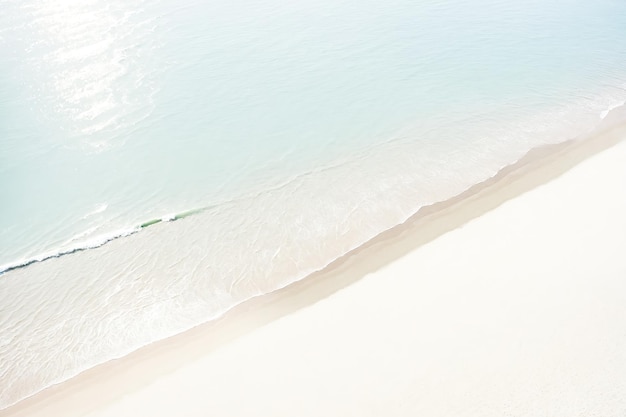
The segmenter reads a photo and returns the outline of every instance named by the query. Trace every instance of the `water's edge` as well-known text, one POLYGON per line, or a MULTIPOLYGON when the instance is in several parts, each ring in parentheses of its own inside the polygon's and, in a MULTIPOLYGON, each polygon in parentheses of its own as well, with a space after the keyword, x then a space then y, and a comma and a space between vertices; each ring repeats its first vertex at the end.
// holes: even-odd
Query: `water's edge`
MULTIPOLYGON (((31 257, 10 262, 0 266, 0 278, 9 271, 20 269, 36 263, 100 247, 114 240, 126 237, 139 232, 153 225, 181 220, 201 213, 216 207, 212 206, 193 208, 172 214, 168 214, 146 220, 135 226, 112 231, 104 234, 95 236, 84 242, 78 243, 72 246, 39 254, 31 257)), ((608 109, 601 115, 600 121, 589 133, 581 136, 587 138, 598 132, 605 130, 618 123, 624 116, 626 104, 622 104, 608 109)), ((501 168, 502 171, 519 164, 526 156, 522 156, 521 158, 501 168)), ((250 195, 243 195, 238 198, 223 203, 230 203, 250 198, 250 195)), ((561 145, 571 141, 581 140, 581 137, 574 137, 557 144, 561 145)), ((547 147, 552 145, 542 145, 530 149, 528 153, 547 147)), ((301 177, 309 175, 315 172, 304 172, 297 176, 301 177)), ((259 193, 265 193, 274 189, 260 191, 259 193)))
MULTIPOLYGON (((608 114, 591 132, 561 143, 536 147, 528 151, 524 156, 513 163, 502 168, 493 176, 472 186, 461 193, 448 199, 420 207, 417 211, 395 226, 379 232, 371 238, 341 254, 337 257, 327 262, 320 268, 306 271, 268 292, 261 292, 241 299, 207 318, 203 322, 182 328, 178 331, 140 346, 132 348, 106 360, 91 365, 71 375, 67 376, 37 390, 22 398, 5 405, 1 410, 6 410, 39 393, 47 388, 64 382, 87 370, 112 360, 118 359, 138 350, 167 338, 176 336, 198 326, 218 319, 236 307, 249 301, 281 290, 298 282, 306 280, 342 261, 356 252, 387 235, 403 228, 408 224, 419 221, 445 209, 452 208, 460 202, 470 199, 489 189, 494 185, 522 175, 574 149, 585 147, 585 151, 568 166, 564 168, 563 172, 585 159, 619 142, 623 136, 606 138, 613 131, 626 128, 626 105, 611 110, 608 114)), ((179 218, 172 217, 164 220, 177 220, 195 213, 187 211, 179 218)), ((162 220, 158 220, 142 226, 145 228, 162 220)))

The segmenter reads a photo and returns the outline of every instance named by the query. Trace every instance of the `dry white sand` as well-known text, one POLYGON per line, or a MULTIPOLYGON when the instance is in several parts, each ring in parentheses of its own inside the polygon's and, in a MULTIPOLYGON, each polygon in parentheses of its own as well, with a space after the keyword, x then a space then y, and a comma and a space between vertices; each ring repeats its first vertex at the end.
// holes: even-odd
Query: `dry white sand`
POLYGON ((483 192, 384 235, 310 279, 236 309, 219 322, 203 326, 94 369, 4 411, 6 416, 333 416, 505 416, 626 416, 626 141, 596 153, 626 135, 622 130, 594 145, 587 145, 489 187, 483 192))

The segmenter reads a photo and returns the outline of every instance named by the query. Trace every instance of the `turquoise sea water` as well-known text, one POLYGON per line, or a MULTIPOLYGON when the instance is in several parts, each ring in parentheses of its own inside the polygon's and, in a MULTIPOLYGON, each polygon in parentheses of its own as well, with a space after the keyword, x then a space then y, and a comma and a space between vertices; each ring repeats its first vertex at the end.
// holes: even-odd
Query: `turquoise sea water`
POLYGON ((537 146, 570 140, 593 129, 610 110, 626 101, 626 2, 609 0, 586 2, 575 0, 513 2, 504 0, 356 1, 309 0, 293 2, 235 0, 231 2, 115 1, 0 0, 0 193, 0 375, 10 383, 0 385, 0 409, 87 368, 206 321, 250 297, 272 291, 309 274, 415 213, 420 207, 450 198, 490 177, 537 146), (193 216, 140 228, 155 219, 170 220, 192 210, 193 216))

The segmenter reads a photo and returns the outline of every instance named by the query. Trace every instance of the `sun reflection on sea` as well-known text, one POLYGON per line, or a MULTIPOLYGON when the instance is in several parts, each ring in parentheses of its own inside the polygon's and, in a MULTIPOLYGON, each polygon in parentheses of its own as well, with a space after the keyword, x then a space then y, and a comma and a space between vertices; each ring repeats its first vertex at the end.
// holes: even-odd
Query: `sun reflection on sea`
POLYGON ((61 2, 49 0, 35 0, 23 4, 23 9, 34 17, 30 25, 34 39, 46 39, 42 42, 30 44, 32 55, 32 67, 36 69, 36 77, 32 82, 32 95, 44 117, 65 134, 64 146, 79 147, 87 151, 100 151, 121 145, 127 140, 128 128, 146 118, 154 107, 153 100, 156 89, 150 58, 156 47, 155 38, 151 36, 157 24, 157 18, 146 18, 143 12, 143 1, 91 1, 65 0, 61 2))

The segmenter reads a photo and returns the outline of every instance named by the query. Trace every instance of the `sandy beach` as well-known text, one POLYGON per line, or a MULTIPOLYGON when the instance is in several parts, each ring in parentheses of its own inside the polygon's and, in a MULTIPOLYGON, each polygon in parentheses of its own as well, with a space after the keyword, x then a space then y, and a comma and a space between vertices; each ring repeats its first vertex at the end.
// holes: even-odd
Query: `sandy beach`
POLYGON ((626 158, 626 130, 623 125, 597 137, 544 158, 534 156, 516 172, 506 172, 486 186, 423 213, 346 256, 319 273, 275 293, 242 304, 220 320, 154 344, 121 359, 97 367, 0 412, 0 416, 265 416, 494 415, 572 416, 581 415, 623 416, 626 411, 626 158))

